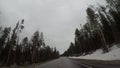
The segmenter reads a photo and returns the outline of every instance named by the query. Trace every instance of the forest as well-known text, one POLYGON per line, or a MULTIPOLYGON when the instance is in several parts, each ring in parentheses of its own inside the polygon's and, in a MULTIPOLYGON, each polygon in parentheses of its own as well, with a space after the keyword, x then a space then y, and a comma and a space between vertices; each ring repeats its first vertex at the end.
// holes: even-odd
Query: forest
MULTIPOLYGON (((86 16, 87 20, 87 21, 84 25, 80 25, 80 28, 77 28, 75 31, 75 35, 74 42, 75 43, 71 42, 69 48, 61 55, 66 56, 81 56, 93 53, 95 51, 98 49, 102 49, 103 51, 103 53, 109 52, 110 51, 110 47, 114 46, 113 45, 113 44, 120 43, 120 35, 119 37, 120 33, 120 0, 106 0, 107 5, 105 6, 99 5, 99 3, 97 7, 96 7, 92 5, 91 5, 86 9, 87 17, 86 16)), ((120 47, 119 45, 118 47, 120 47)))
POLYGON ((46 61, 60 57, 59 56, 59 52, 55 49, 57 48, 51 48, 50 46, 46 45, 45 40, 44 42, 43 32, 39 33, 39 31, 35 31, 33 35, 33 37, 32 35, 30 40, 29 41, 28 37, 23 38, 20 43, 20 36, 19 36, 22 31, 24 28, 24 19, 20 20, 22 21, 18 21, 18 22, 13 30, 10 30, 13 28, 9 27, 2 27, 1 25, 0 30, 0 66, 5 66, 18 65, 22 66, 20 65, 27 65, 35 63, 40 63, 44 61, 46 61))
MULTIPOLYGON (((84 56, 90 54, 91 54, 97 50, 98 49, 102 49, 104 54, 110 51, 111 50, 110 47, 111 47, 115 44, 120 43, 120 4, 120 0, 106 0, 107 5, 106 6, 100 5, 99 4, 95 7, 94 5, 90 5, 86 10, 87 15, 85 24, 83 25, 80 24, 80 27, 75 29, 75 35, 74 42, 71 42, 69 47, 61 56, 84 56)), ((59 58, 60 56, 59 51, 55 48, 51 47, 45 43, 43 32, 35 31, 31 37, 24 37, 24 38, 20 40, 20 34, 24 29, 25 28, 24 25, 25 20, 23 19, 19 21, 18 22, 14 28, 10 27, 5 27, 1 25, 0 26, 0 66, 4 66, 19 65, 29 65, 31 64, 44 62, 49 60, 59 58)), ((118 47, 120 47, 119 45, 118 47)))

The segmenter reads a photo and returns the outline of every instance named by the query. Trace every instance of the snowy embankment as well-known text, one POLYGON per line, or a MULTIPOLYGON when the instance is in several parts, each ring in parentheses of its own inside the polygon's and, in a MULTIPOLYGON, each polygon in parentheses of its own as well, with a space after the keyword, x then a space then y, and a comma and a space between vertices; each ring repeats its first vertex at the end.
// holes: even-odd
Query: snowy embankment
POLYGON ((112 47, 111 46, 111 51, 107 53, 104 53, 104 55, 102 49, 97 50, 92 54, 91 54, 84 56, 76 57, 72 57, 70 58, 81 59, 88 59, 101 60, 120 60, 120 47, 119 49, 117 45, 116 45, 112 47))

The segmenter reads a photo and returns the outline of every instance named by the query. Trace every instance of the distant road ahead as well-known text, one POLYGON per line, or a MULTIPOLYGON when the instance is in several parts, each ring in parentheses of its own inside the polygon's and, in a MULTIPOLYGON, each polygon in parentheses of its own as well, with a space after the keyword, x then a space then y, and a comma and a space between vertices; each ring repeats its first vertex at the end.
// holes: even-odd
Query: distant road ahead
POLYGON ((41 66, 37 66, 34 68, 120 68, 120 61, 104 61, 92 60, 88 60, 78 59, 80 60, 76 59, 70 59, 65 57, 61 57, 61 58, 48 62, 40 65, 41 66))

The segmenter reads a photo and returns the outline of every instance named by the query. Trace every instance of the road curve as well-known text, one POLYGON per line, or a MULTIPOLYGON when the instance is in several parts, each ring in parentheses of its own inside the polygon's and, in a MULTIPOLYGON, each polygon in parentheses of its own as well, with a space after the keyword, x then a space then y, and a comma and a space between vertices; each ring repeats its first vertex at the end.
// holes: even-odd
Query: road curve
POLYGON ((48 62, 35 67, 36 68, 120 68, 120 61, 109 61, 111 62, 107 61, 93 60, 78 59, 72 59, 65 57, 61 57, 61 58, 48 62))
POLYGON ((72 63, 70 59, 65 57, 61 57, 61 58, 51 61, 36 67, 34 68, 84 68, 84 67, 77 64, 73 62, 72 63))

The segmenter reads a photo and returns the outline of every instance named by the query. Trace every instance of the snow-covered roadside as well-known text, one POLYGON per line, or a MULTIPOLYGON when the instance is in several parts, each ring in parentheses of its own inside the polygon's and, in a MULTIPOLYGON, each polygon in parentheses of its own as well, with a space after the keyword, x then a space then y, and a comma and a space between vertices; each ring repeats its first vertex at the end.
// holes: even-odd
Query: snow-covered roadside
POLYGON ((102 60, 120 60, 120 47, 119 49, 116 45, 112 47, 111 46, 111 51, 107 53, 103 54, 102 51, 103 53, 102 49, 100 49, 96 51, 92 54, 87 55, 85 56, 75 57, 71 57, 69 58, 82 59, 89 59, 102 60))

